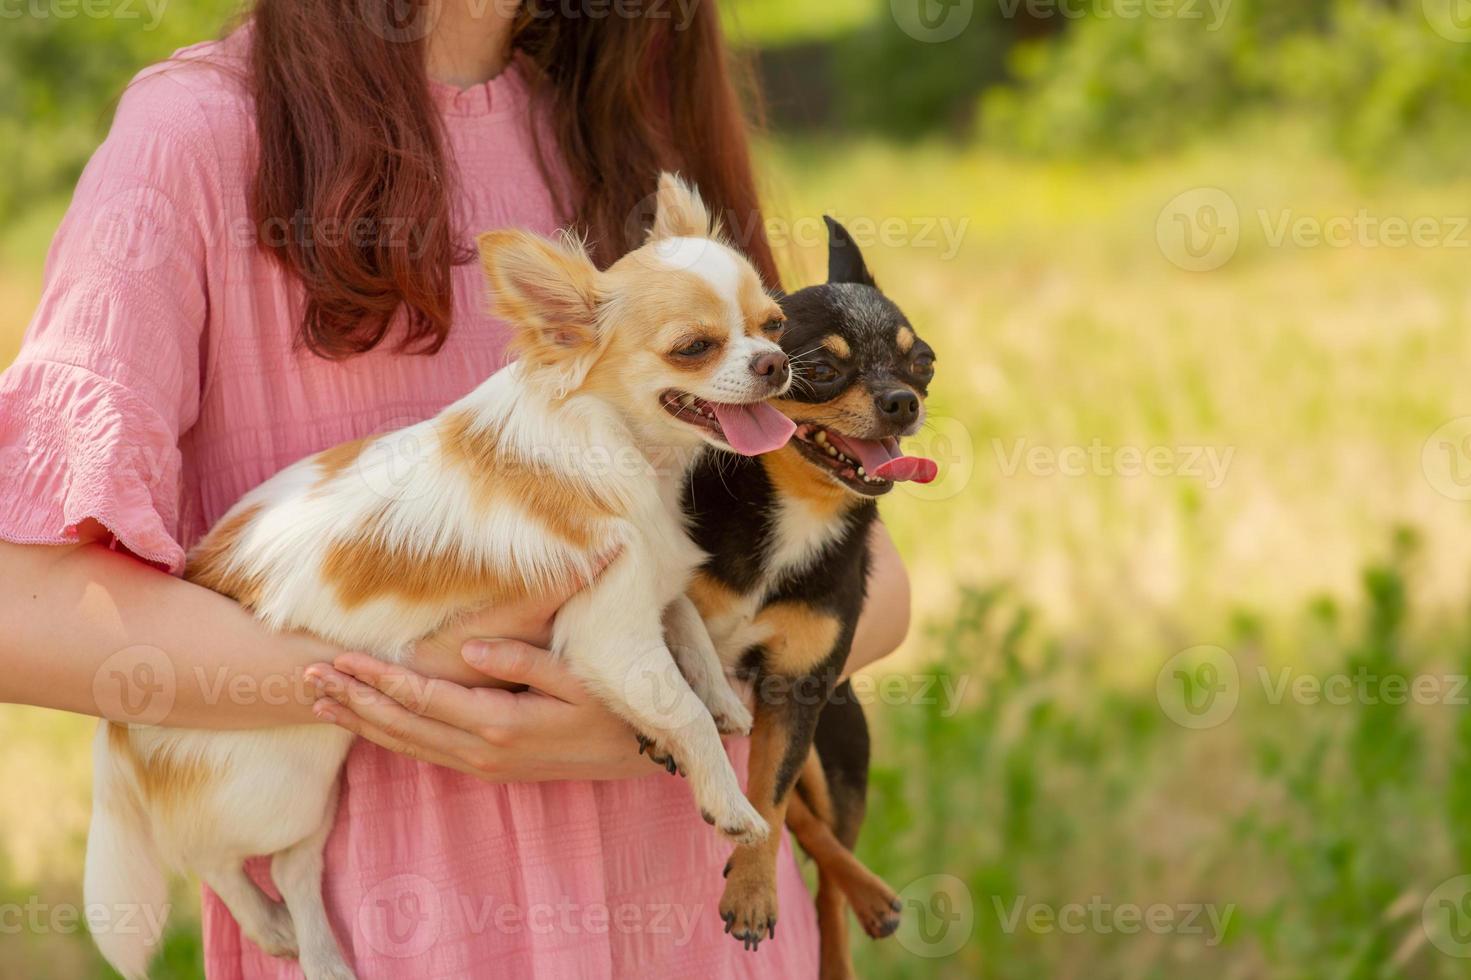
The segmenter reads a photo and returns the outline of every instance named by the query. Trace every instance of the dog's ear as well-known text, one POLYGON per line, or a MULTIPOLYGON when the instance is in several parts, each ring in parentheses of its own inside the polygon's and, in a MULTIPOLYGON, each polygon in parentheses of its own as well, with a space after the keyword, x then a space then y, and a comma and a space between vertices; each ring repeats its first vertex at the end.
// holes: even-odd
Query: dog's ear
POLYGON ((833 283, 856 283, 877 288, 877 284, 867 268, 860 250, 845 227, 830 216, 825 215, 824 219, 829 232, 829 261, 828 282, 833 283))
POLYGON ((515 332, 509 348, 530 371, 541 376, 559 396, 580 386, 604 346, 598 326, 598 272, 580 241, 566 234, 554 242, 520 229, 485 232, 477 240, 482 266, 490 286, 492 311, 511 324, 515 332))
POLYGON ((684 183, 677 175, 663 171, 659 176, 656 197, 656 211, 653 224, 648 235, 649 241, 675 237, 707 237, 713 232, 710 216, 697 190, 684 183))

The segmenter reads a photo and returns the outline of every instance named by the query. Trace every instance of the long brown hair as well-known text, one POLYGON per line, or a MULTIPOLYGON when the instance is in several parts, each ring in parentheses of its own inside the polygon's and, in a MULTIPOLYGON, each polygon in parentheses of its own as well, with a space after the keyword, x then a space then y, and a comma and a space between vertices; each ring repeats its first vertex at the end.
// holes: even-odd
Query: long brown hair
MULTIPOLYGON (((402 324, 396 340, 404 351, 431 353, 442 347, 451 325, 451 266, 469 260, 468 238, 481 230, 450 226, 450 183, 438 111, 431 95, 425 61, 422 0, 296 0, 257 0, 252 18, 250 69, 261 153, 252 193, 253 219, 277 233, 263 237, 264 246, 305 284, 306 301, 300 337, 309 350, 338 359, 374 349, 402 324)), ((512 39, 530 63, 533 87, 557 146, 537 148, 543 159, 556 152, 571 186, 550 179, 555 168, 542 164, 563 215, 588 234, 595 259, 605 264, 641 242, 645 207, 661 170, 678 170, 694 183, 771 287, 779 284, 774 259, 760 219, 741 98, 713 0, 694 0, 692 5, 637 3, 638 17, 616 7, 596 17, 561 0, 525 0, 512 39)))

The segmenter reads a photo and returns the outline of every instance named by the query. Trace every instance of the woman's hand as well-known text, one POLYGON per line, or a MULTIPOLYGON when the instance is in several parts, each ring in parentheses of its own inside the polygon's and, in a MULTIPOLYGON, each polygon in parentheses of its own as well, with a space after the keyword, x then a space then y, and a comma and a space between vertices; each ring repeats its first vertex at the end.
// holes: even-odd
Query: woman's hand
POLYGON ((330 666, 317 664, 306 671, 324 696, 312 708, 319 718, 336 724, 387 749, 495 782, 624 778, 653 774, 656 769, 638 753, 634 731, 584 689, 581 683, 548 651, 514 639, 467 642, 464 661, 484 678, 526 686, 521 692, 489 687, 472 688, 391 665, 364 654, 343 654, 330 666))

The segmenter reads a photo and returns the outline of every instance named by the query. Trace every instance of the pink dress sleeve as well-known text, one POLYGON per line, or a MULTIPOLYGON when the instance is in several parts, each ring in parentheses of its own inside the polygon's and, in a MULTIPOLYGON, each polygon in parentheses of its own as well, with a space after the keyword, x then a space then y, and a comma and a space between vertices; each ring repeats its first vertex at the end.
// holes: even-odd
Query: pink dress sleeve
POLYGON ((140 76, 123 97, 110 133, 86 168, 47 258, 43 296, 16 360, 0 378, 0 540, 58 545, 76 540, 78 526, 89 517, 98 521, 131 553, 178 573, 185 553, 177 539, 181 473, 179 438, 194 423, 200 402, 203 334, 208 312, 206 260, 210 214, 219 214, 217 159, 202 106, 176 78, 153 69, 140 76))

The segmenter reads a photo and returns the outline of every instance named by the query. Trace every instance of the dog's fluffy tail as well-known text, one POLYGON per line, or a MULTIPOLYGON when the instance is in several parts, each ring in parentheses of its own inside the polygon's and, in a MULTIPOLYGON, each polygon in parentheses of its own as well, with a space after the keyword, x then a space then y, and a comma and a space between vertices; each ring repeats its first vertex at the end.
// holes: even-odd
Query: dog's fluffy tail
POLYGON ((167 876, 150 835, 145 816, 132 786, 133 772, 112 746, 111 739, 127 734, 122 729, 110 734, 113 724, 104 720, 99 724, 93 750, 94 768, 93 805, 86 852, 84 890, 86 920, 94 941, 107 961, 127 980, 146 980, 149 963, 160 946, 168 908, 167 876))

